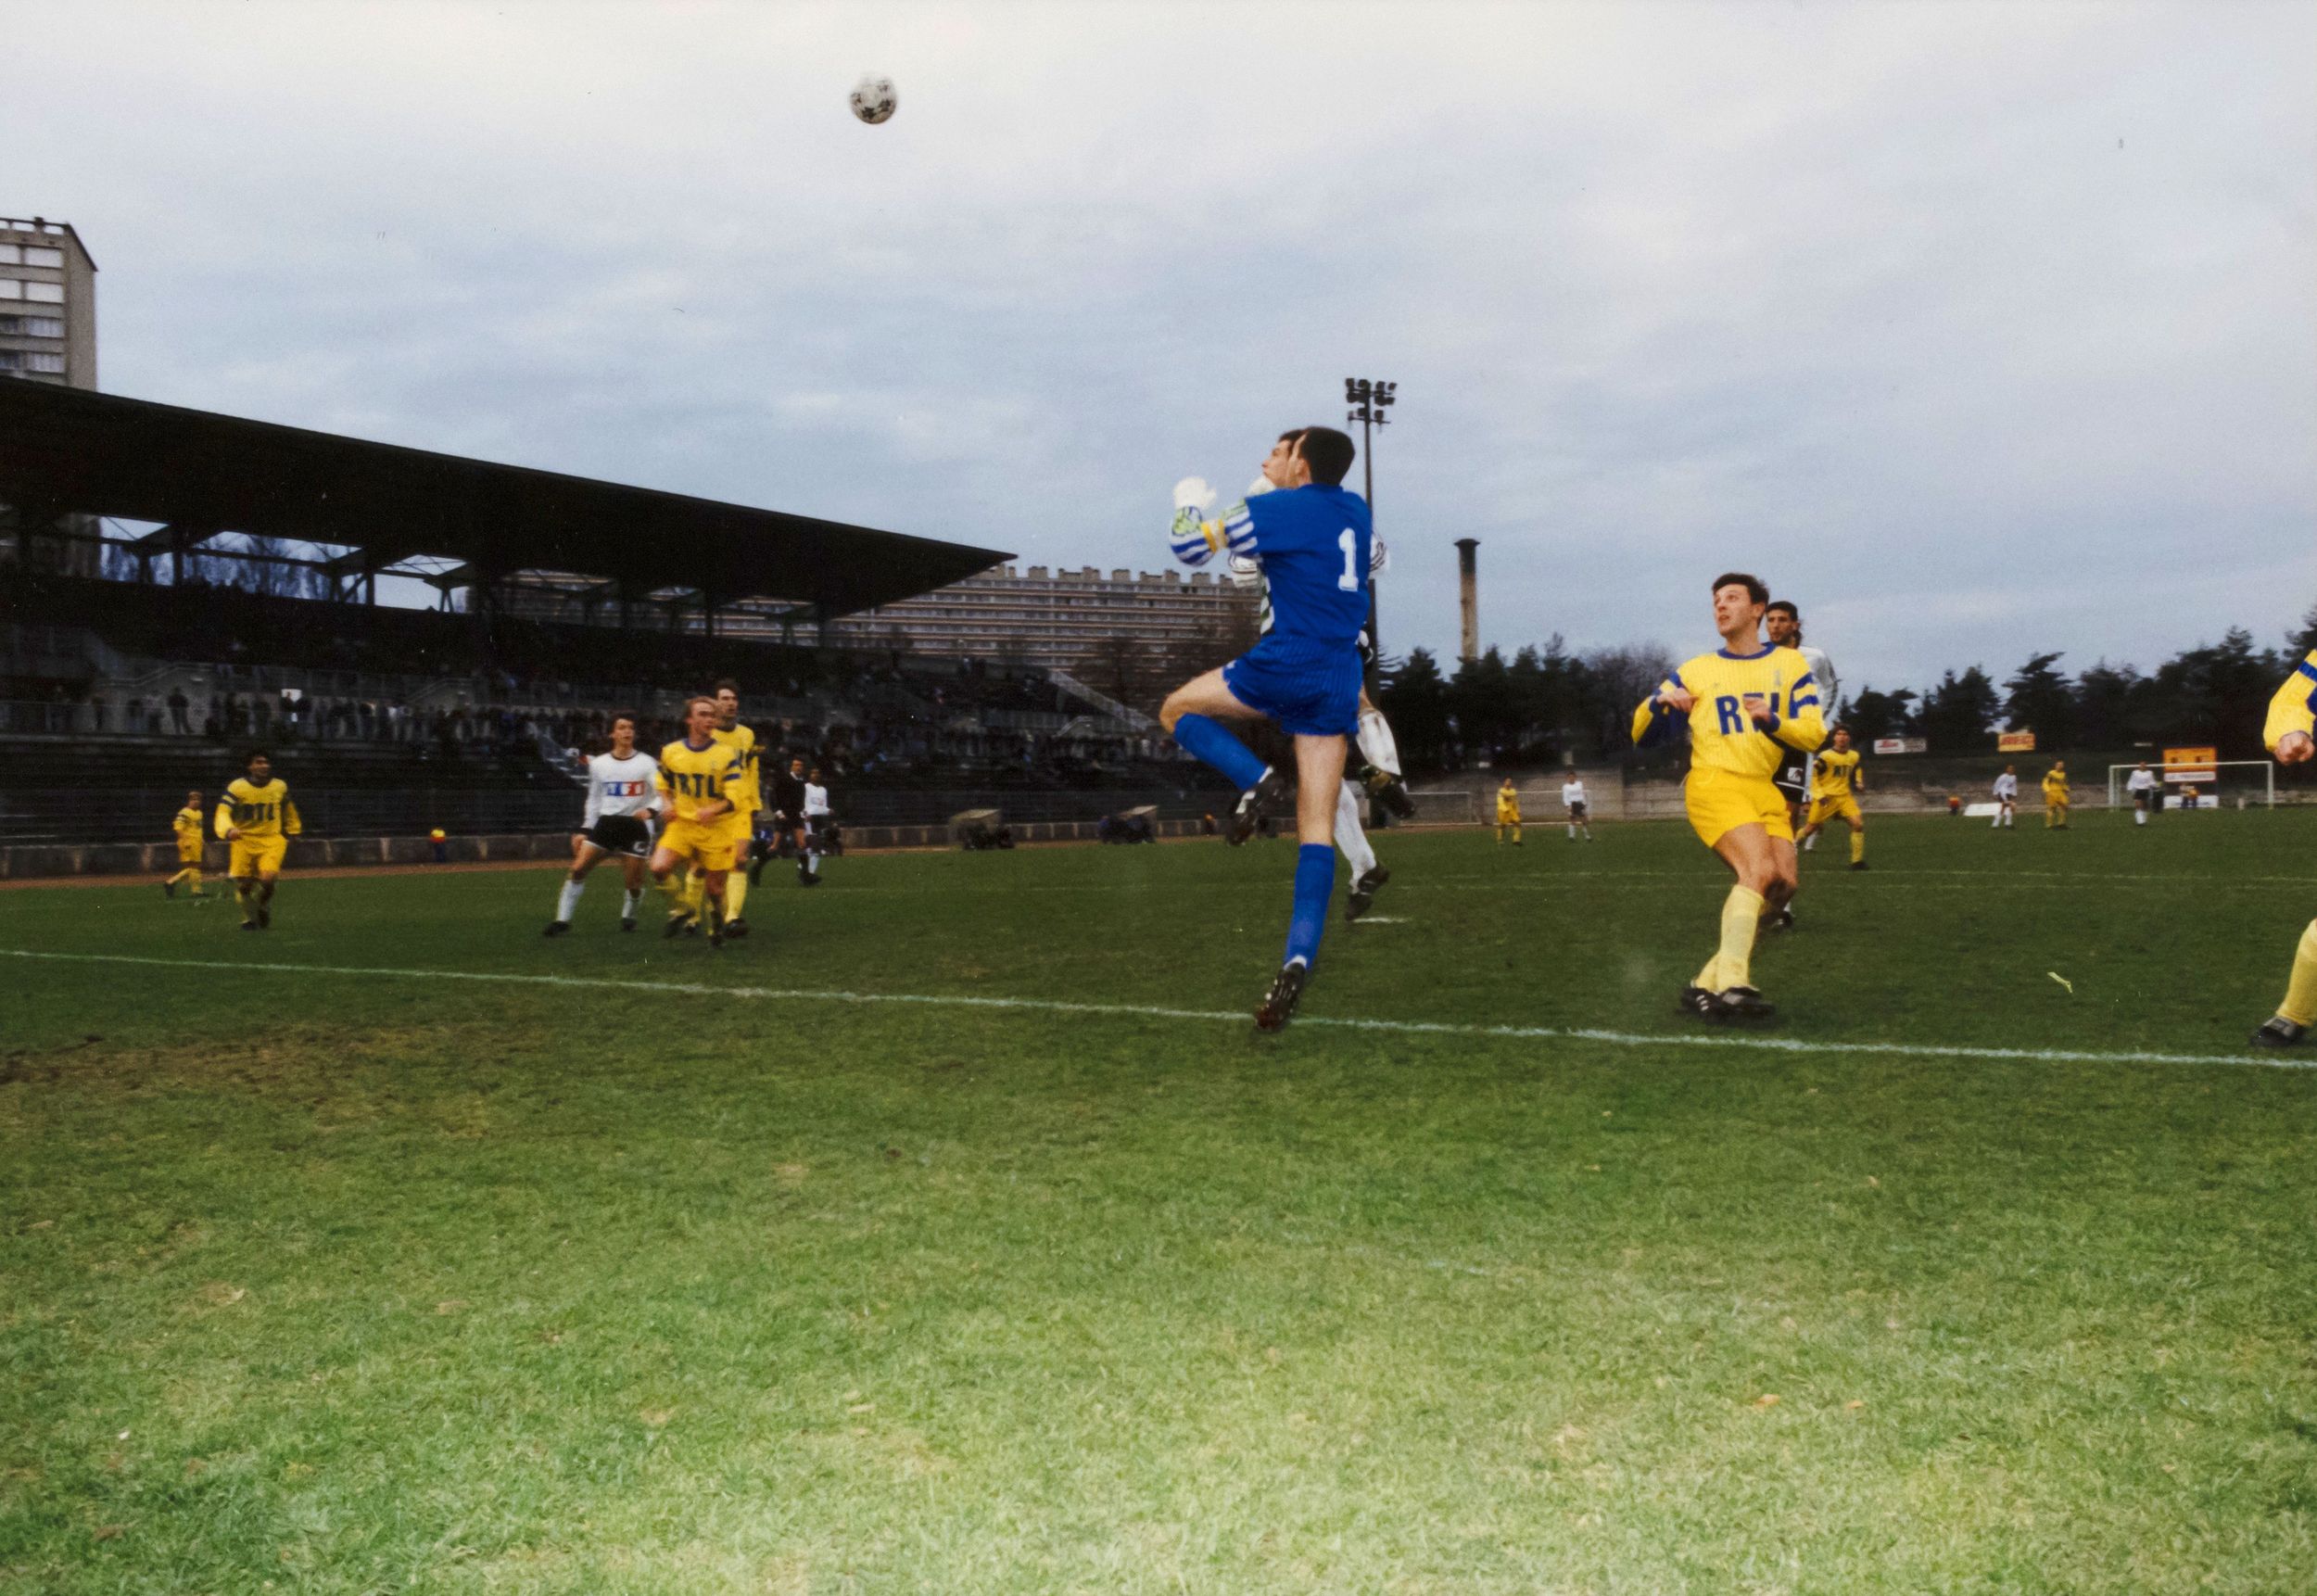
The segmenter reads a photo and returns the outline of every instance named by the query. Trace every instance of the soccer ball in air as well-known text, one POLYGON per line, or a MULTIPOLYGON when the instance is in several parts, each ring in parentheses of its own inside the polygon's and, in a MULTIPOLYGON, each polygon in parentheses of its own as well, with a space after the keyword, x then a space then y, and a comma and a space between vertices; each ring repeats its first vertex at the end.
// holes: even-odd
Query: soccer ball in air
POLYGON ((889 79, 872 74, 864 76, 851 92, 849 102, 853 114, 863 122, 873 125, 883 123, 892 118, 897 108, 897 95, 893 82, 889 79))

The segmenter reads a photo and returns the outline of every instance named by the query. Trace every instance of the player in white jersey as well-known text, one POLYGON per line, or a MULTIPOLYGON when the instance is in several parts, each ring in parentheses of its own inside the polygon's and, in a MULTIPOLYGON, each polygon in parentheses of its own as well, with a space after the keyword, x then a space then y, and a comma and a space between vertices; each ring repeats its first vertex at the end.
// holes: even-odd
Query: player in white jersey
POLYGON ((2140 763, 2125 782, 2125 790, 2134 808, 2134 824, 2140 826, 2146 826, 2152 809, 2160 807, 2159 784, 2146 764, 2140 763))
POLYGON ((1562 786, 1561 794, 1567 815, 1567 833, 1569 842, 1576 841, 1581 830, 1586 842, 1593 841, 1589 829, 1587 795, 1581 778, 1572 772, 1562 786))
POLYGON ((820 770, 815 767, 806 774, 803 789, 804 849, 799 861, 800 884, 809 887, 820 883, 819 866, 823 854, 823 842, 833 814, 829 793, 820 770))
MULTIPOLYGON (((1821 694, 1822 714, 1827 725, 1835 723, 1839 688, 1831 662, 1823 650, 1804 644, 1798 610, 1791 600, 1773 601, 1765 610, 1765 631, 1771 647, 1793 647, 1803 657, 1821 694)), ((1791 825, 1800 838, 1804 831, 1804 822, 1816 779, 1816 754, 1789 750, 1773 779, 1788 801, 1791 825)), ((1806 850, 1815 846, 1815 832, 1799 844, 1806 850)))
POLYGON ((542 933, 551 938, 567 933, 588 874, 605 858, 619 856, 627 887, 620 918, 622 931, 634 931, 652 837, 652 817, 657 804, 656 785, 657 760, 636 750, 636 719, 623 713, 614 719, 611 752, 590 757, 582 830, 573 836, 575 862, 561 889, 556 915, 542 933))
POLYGON ((2012 827, 2018 792, 2016 766, 2007 765, 1994 783, 1992 791, 1997 804, 1997 812, 1991 825, 1991 829, 2012 827))
MULTIPOLYGON (((1346 919, 1356 920, 1371 906, 1378 891, 1390 880, 1390 872, 1379 864, 1361 820, 1363 785, 1347 776, 1337 798, 1334 838, 1352 874, 1353 883, 1346 902, 1346 919)), ((1373 773, 1365 787, 1402 818, 1412 818, 1415 811, 1403 779, 1395 739, 1386 719, 1362 685, 1360 701, 1357 742, 1373 773)), ((1259 556, 1232 554, 1226 569, 1234 585, 1260 589, 1259 633, 1268 633, 1274 623, 1269 586, 1259 556)), ((1388 551, 1381 538, 1372 537, 1370 579, 1382 575, 1389 566, 1388 551)), ((1363 629, 1358 643, 1363 665, 1373 665, 1373 643, 1363 629)), ((1246 491, 1249 498, 1274 490, 1268 477, 1259 477, 1246 491)))

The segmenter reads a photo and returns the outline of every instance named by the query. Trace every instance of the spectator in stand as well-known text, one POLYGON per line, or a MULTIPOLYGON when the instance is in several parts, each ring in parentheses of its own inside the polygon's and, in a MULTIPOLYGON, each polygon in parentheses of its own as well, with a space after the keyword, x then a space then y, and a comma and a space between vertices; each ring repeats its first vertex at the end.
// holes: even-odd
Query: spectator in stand
POLYGON ((182 735, 190 733, 189 715, 190 701, 180 687, 173 689, 167 701, 175 732, 182 735))
POLYGON ((94 721, 94 730, 100 733, 106 730, 107 701, 100 695, 92 695, 89 701, 94 721))
POLYGON ((203 720, 202 734, 207 741, 222 741, 224 737, 224 729, 216 708, 213 703, 203 720))

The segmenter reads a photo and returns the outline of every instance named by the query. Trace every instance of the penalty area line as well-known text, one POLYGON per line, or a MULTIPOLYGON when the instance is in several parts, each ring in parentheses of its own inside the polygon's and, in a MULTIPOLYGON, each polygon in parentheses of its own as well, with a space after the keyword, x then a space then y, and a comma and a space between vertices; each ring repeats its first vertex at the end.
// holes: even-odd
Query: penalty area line
MULTIPOLYGON (((1010 1011, 1084 1017, 1171 1020, 1247 1024, 1247 1012, 1033 998, 775 988, 707 982, 505 972, 195 959, 0 948, 0 956, 36 961, 494 984, 661 994, 712 995, 749 1000, 1010 1011)), ((2135 1063, 2314 1069, 2317 1059, 2128 1050, 2089 1050, 1908 1044, 1884 1041, 1814 1041, 1728 1032, 1654 1034, 1581 1027, 1530 1026, 1302 1015, 1296 1026, 1392 1034, 1451 1036, 1469 1039, 1587 1042, 1622 1047, 1727 1049, 1813 1056, 1860 1055, 1968 1060, 2108 1064, 2135 1063)))

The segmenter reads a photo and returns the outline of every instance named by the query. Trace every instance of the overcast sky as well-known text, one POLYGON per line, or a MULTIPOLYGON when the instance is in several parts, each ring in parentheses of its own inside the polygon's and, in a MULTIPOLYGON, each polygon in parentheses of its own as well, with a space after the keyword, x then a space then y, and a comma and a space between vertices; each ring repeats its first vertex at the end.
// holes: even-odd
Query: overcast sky
POLYGON ((1345 375, 1397 378, 1402 399, 1376 451, 1378 526, 1396 551, 1381 605, 1387 648, 1456 646, 1455 538, 1480 538, 1484 641, 1710 645, 1708 579, 1736 565, 1794 598, 1854 690, 1978 661, 2003 675, 2033 650, 2146 663, 2241 622, 2270 643, 2317 599, 2317 14, 2309 3, 929 6, 14 3, 0 10, 0 213, 71 220, 99 261, 101 386, 113 392, 1019 551, 1026 563, 1163 569, 1170 485, 1189 473, 1237 490, 1281 426, 1342 420, 1345 375), (901 110, 885 127, 857 125, 844 95, 868 68, 897 80, 901 110))

